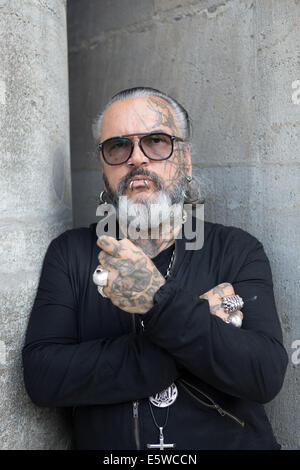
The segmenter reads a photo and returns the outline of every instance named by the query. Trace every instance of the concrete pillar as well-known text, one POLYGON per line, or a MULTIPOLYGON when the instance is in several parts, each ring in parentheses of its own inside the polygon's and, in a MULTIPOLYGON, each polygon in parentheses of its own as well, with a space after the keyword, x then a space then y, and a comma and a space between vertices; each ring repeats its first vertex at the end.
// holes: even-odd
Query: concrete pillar
POLYGON ((100 167, 95 155, 91 127, 92 120, 113 93, 128 87, 145 85, 163 90, 175 97, 189 110, 193 125, 194 171, 201 176, 206 196, 205 212, 207 220, 241 227, 262 240, 270 260, 273 272, 275 293, 284 335, 284 342, 291 360, 283 390, 267 408, 277 438, 287 450, 299 448, 300 434, 300 415, 298 402, 300 365, 295 347, 300 345, 299 298, 300 264, 299 260, 300 244, 299 236, 300 216, 299 104, 300 88, 298 39, 300 32, 300 0, 151 0, 88 1, 72 0, 69 9, 69 49, 72 161, 74 192, 75 225, 80 226, 96 220, 96 197, 100 187, 100 167))
POLYGON ((1 189, 0 210, 0 295, 1 301, 0 324, 0 449, 61 449, 67 447, 69 438, 64 420, 59 411, 39 408, 32 404, 24 389, 21 365, 21 352, 27 320, 36 290, 43 258, 49 242, 60 233, 72 226, 69 148, 69 116, 66 18, 66 0, 0 0, 0 185, 1 189))

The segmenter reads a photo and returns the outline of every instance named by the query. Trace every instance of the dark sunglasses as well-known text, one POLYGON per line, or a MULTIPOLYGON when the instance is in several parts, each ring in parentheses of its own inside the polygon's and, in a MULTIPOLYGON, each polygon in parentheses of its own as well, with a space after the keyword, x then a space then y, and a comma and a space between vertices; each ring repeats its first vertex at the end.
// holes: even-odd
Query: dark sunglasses
POLYGON ((130 137, 142 135, 138 143, 139 146, 144 155, 148 158, 156 161, 165 160, 171 157, 174 147, 174 141, 185 141, 181 137, 173 136, 163 132, 157 132, 144 135, 146 134, 141 133, 124 135, 124 136, 110 138, 99 144, 99 149, 102 153, 103 158, 106 163, 113 166, 116 165, 120 165, 127 162, 130 158, 134 149, 134 142, 127 137, 130 137))

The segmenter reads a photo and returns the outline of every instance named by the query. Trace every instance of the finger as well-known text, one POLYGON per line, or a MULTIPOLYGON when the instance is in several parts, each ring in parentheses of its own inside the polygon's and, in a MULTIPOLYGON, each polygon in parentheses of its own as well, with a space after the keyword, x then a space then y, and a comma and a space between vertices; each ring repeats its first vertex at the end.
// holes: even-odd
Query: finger
POLYGON ((226 297, 235 295, 235 293, 234 289, 232 285, 228 283, 226 283, 223 287, 224 294, 223 297, 226 297))
POLYGON ((121 257, 120 250, 121 252, 121 246, 119 241, 112 237, 104 235, 102 235, 102 236, 98 238, 97 243, 98 246, 105 252, 115 257, 121 257))
POLYGON ((99 254, 98 257, 99 262, 104 269, 113 268, 117 268, 118 258, 116 258, 107 253, 102 250, 99 254))
POLYGON ((229 283, 221 283, 212 289, 212 294, 222 298, 225 297, 235 295, 235 292, 233 286, 229 283))
POLYGON ((200 295, 199 298, 202 299, 208 300, 209 296, 208 298, 208 293, 207 293, 200 295))

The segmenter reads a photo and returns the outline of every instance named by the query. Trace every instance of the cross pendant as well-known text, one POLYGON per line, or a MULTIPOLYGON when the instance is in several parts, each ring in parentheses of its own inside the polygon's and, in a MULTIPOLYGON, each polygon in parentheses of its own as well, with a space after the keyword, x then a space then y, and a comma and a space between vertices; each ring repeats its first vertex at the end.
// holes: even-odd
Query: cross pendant
POLYGON ((147 444, 147 448, 156 448, 162 450, 163 450, 166 448, 174 448, 175 446, 175 444, 165 444, 164 441, 163 431, 163 427, 159 427, 160 434, 159 439, 160 443, 158 444, 147 444))

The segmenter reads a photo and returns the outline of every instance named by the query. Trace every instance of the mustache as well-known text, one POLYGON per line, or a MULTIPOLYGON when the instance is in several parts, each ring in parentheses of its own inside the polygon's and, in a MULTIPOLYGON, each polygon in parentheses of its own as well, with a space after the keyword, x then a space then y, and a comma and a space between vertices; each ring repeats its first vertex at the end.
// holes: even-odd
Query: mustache
POLYGON ((104 181, 107 198, 107 202, 111 204, 116 208, 118 207, 119 201, 120 196, 123 196, 127 185, 128 185, 129 180, 135 176, 143 176, 148 177, 151 179, 155 189, 155 193, 159 193, 162 192, 169 195, 171 199, 171 204, 178 203, 183 203, 186 193, 188 189, 186 180, 184 176, 180 177, 172 191, 169 189, 164 182, 157 174, 153 173, 147 169, 143 168, 136 168, 134 167, 128 174, 123 177, 117 186, 116 191, 113 191, 111 187, 108 179, 104 171, 102 175, 104 181))
POLYGON ((130 179, 134 177, 135 176, 145 176, 151 178, 152 181, 156 187, 157 191, 165 189, 164 183, 163 182, 161 178, 156 174, 146 169, 142 168, 133 168, 129 173, 122 178, 118 185, 117 189, 117 193, 118 195, 122 195, 130 179))

